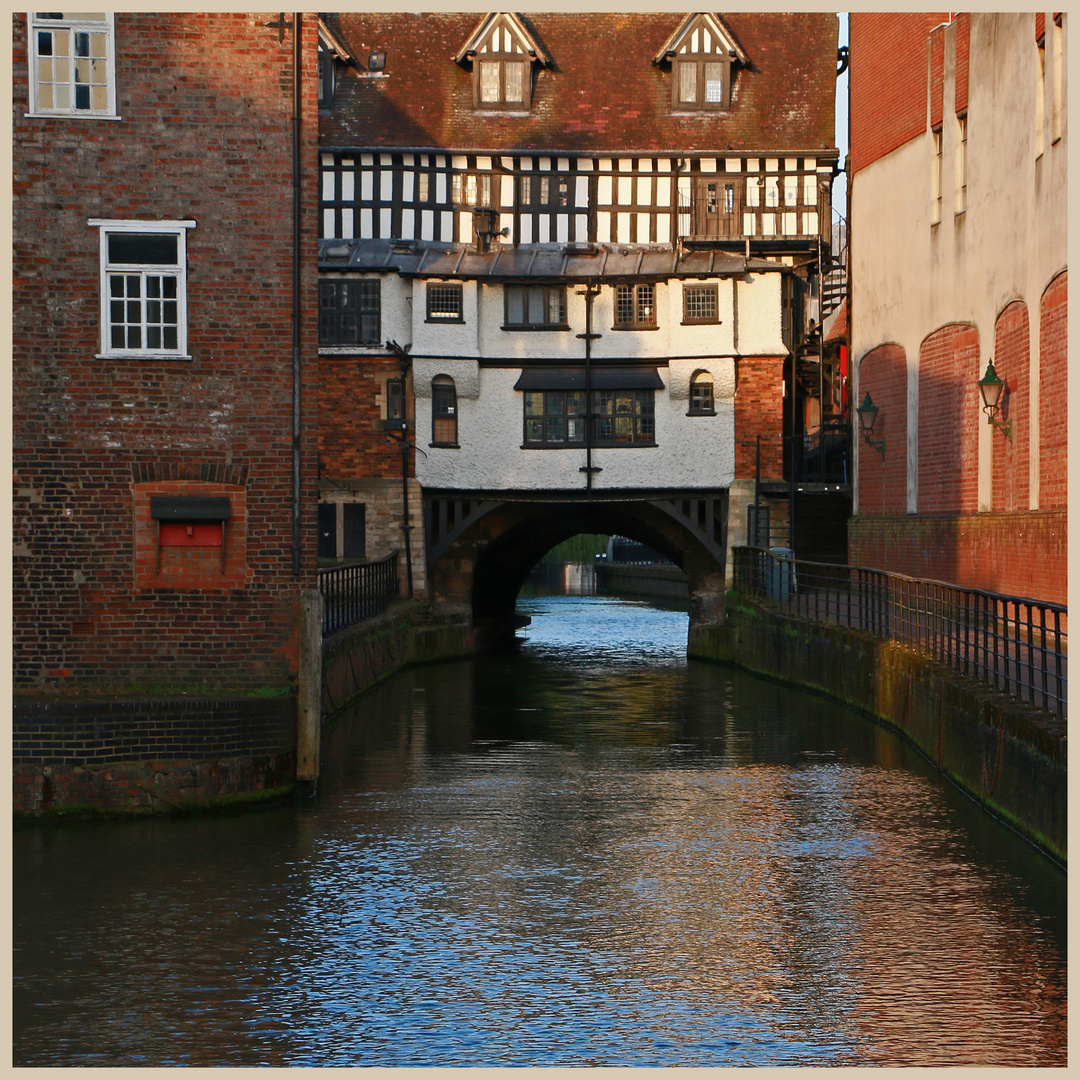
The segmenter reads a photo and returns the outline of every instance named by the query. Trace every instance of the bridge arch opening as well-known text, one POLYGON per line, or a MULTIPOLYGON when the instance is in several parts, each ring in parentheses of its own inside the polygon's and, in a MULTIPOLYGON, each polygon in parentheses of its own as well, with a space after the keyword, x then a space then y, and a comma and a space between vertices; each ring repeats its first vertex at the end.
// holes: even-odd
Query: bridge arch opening
POLYGON ((515 625, 517 597, 530 573, 548 551, 577 534, 621 535, 655 550, 687 574, 691 624, 713 623, 721 620, 725 584, 727 492, 704 498, 698 493, 685 499, 606 501, 493 501, 474 506, 462 500, 461 526, 442 546, 429 567, 429 584, 434 601, 469 607, 480 645, 487 635, 501 636, 515 625))

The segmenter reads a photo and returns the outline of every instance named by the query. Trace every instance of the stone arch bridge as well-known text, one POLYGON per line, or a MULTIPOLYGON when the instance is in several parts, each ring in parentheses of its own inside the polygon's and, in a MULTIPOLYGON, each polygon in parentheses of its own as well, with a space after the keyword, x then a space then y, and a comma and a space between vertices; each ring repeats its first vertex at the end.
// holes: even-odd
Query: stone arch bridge
POLYGON ((467 607, 480 637, 498 634, 514 625, 516 597, 531 570, 549 549, 578 533, 619 534, 648 545, 680 567, 688 577, 691 626, 717 623, 722 619, 727 555, 727 490, 710 491, 609 493, 575 496, 564 493, 493 493, 425 491, 424 518, 429 596, 439 605, 467 607))

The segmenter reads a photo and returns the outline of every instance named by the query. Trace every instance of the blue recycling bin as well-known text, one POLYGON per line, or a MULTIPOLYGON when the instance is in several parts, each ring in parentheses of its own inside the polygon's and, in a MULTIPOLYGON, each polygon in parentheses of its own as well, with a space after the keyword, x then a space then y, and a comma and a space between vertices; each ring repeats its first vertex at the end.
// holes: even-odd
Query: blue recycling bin
POLYGON ((770 547, 770 567, 768 595, 771 600, 777 601, 790 599, 794 592, 795 582, 794 553, 792 549, 785 547, 770 547))

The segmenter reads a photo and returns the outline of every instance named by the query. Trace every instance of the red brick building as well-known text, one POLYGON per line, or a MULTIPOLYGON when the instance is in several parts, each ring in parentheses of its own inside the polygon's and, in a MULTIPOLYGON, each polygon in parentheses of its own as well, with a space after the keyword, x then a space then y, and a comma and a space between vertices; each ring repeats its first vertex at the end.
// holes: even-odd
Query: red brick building
POLYGON ((872 442, 859 442, 855 514, 848 531, 850 562, 1001 592, 1060 602, 1067 599, 1067 340, 1067 13, 853 13, 850 18, 851 340, 859 403, 869 394, 878 411, 872 442), (992 416, 984 409, 978 384, 991 365, 1005 385, 1000 406, 992 416))
MULTIPOLYGON (((14 678, 18 718, 65 697, 84 712, 47 758, 25 741, 23 759, 62 772, 108 758, 140 761, 159 754, 166 707, 141 726, 154 732, 139 744, 90 703, 118 693, 129 702, 165 695, 291 695, 297 672, 299 594, 314 584, 315 548, 317 34, 315 18, 252 13, 14 15, 14 621, 14 678), (97 724, 97 742, 80 727, 97 724)), ((199 731, 193 731, 190 757, 199 757, 199 731)))

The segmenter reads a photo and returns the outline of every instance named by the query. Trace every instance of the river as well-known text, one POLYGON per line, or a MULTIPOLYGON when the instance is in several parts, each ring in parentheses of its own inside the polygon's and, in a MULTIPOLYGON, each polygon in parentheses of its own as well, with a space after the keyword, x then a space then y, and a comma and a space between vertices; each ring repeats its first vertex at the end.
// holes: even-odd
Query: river
POLYGON ((21 1066, 989 1066, 1063 1066, 1066 1062, 1066 876, 946 783, 919 755, 887 731, 829 701, 685 657, 686 613, 603 596, 532 596, 518 604, 534 621, 505 653, 402 672, 368 695, 328 731, 320 789, 306 802, 241 815, 18 830, 14 838, 14 1064, 21 1066))

